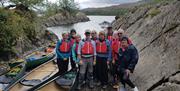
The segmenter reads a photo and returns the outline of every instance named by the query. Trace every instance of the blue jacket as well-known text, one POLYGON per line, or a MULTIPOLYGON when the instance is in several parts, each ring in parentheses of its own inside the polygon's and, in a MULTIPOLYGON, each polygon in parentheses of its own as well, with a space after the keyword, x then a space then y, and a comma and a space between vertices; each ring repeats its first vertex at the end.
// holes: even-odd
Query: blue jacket
POLYGON ((118 55, 119 53, 118 58, 119 70, 129 69, 132 73, 133 72, 135 67, 137 63, 139 58, 138 51, 134 45, 129 45, 127 49, 126 48, 124 52, 121 47, 119 50, 119 51, 118 55))
MULTIPOLYGON (((69 58, 71 54, 71 51, 70 51, 67 53, 61 53, 59 49, 60 46, 62 42, 62 40, 60 40, 57 42, 56 49, 57 58, 65 59, 63 58, 69 58)), ((71 50, 71 49, 70 48, 70 50, 71 50)))

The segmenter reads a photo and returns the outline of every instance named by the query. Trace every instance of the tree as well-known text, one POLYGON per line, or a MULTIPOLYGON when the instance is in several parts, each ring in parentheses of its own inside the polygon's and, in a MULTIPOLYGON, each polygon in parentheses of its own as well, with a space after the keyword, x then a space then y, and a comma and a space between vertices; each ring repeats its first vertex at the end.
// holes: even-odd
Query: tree
POLYGON ((0 6, 3 7, 5 6, 3 5, 9 1, 10 0, 0 0, 1 5, 0 6))
POLYGON ((64 16, 68 17, 70 15, 74 15, 78 9, 78 4, 75 3, 74 0, 59 0, 55 3, 49 2, 46 0, 46 4, 45 9, 46 7, 45 15, 48 17, 54 15, 58 13, 62 13, 64 16))
POLYGON ((46 16, 48 17, 54 15, 60 12, 59 9, 60 11, 59 6, 57 3, 46 3, 46 7, 45 5, 46 9, 44 13, 45 15, 46 16))
POLYGON ((75 3, 74 0, 59 0, 59 4, 60 10, 64 15, 68 15, 66 14, 68 13, 72 14, 78 10, 78 9, 77 5, 79 5, 75 3))
POLYGON ((12 2, 16 4, 16 5, 21 4, 27 7, 32 7, 36 5, 40 4, 45 0, 9 0, 12 2))

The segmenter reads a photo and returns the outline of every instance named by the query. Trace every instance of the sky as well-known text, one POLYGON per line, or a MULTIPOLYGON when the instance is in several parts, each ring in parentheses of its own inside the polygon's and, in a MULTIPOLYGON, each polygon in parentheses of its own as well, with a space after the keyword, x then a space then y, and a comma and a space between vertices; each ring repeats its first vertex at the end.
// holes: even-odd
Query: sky
MULTIPOLYGON (((80 9, 89 8, 93 8, 102 7, 116 5, 126 3, 136 2, 140 0, 75 0, 75 2, 79 4, 80 9)), ((56 2, 56 0, 50 0, 48 1, 55 2, 56 2)))

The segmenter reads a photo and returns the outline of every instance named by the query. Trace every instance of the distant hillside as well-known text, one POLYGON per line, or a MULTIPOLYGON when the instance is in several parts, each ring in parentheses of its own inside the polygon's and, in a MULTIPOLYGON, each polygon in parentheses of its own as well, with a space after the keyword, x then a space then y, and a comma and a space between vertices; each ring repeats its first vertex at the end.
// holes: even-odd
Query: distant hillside
POLYGON ((124 4, 107 7, 99 8, 89 8, 81 10, 81 12, 82 12, 88 15, 124 15, 124 14, 129 12, 132 6, 133 7, 137 5, 139 5, 139 3, 131 3, 129 4, 124 4))
POLYGON ((124 15, 128 13, 134 12, 137 8, 145 5, 156 4, 161 2, 165 2, 170 1, 172 0, 144 0, 134 3, 130 3, 117 5, 108 7, 98 8, 89 8, 81 10, 81 12, 85 13, 87 15, 116 15, 114 16, 119 15, 124 15))

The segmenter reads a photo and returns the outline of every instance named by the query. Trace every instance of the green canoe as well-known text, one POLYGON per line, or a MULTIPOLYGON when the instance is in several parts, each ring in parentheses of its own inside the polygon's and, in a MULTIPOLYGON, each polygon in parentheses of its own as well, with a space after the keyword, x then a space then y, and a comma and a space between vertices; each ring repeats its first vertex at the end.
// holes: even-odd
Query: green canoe
POLYGON ((0 90, 7 91, 8 91, 11 86, 15 83, 24 75, 25 75, 25 71, 26 67, 25 65, 25 61, 18 64, 16 63, 14 64, 17 64, 12 66, 12 62, 10 65, 9 63, 10 69, 10 71, 6 73, 5 74, 0 76, 0 90))
MULTIPOLYGON (((55 55, 54 51, 48 52, 44 50, 48 49, 46 48, 42 48, 44 49, 39 49, 38 51, 34 52, 30 55, 27 57, 26 58, 26 64, 27 70, 31 70, 36 67, 42 64, 55 57, 55 55)), ((52 49, 54 50, 54 48, 52 49)))

